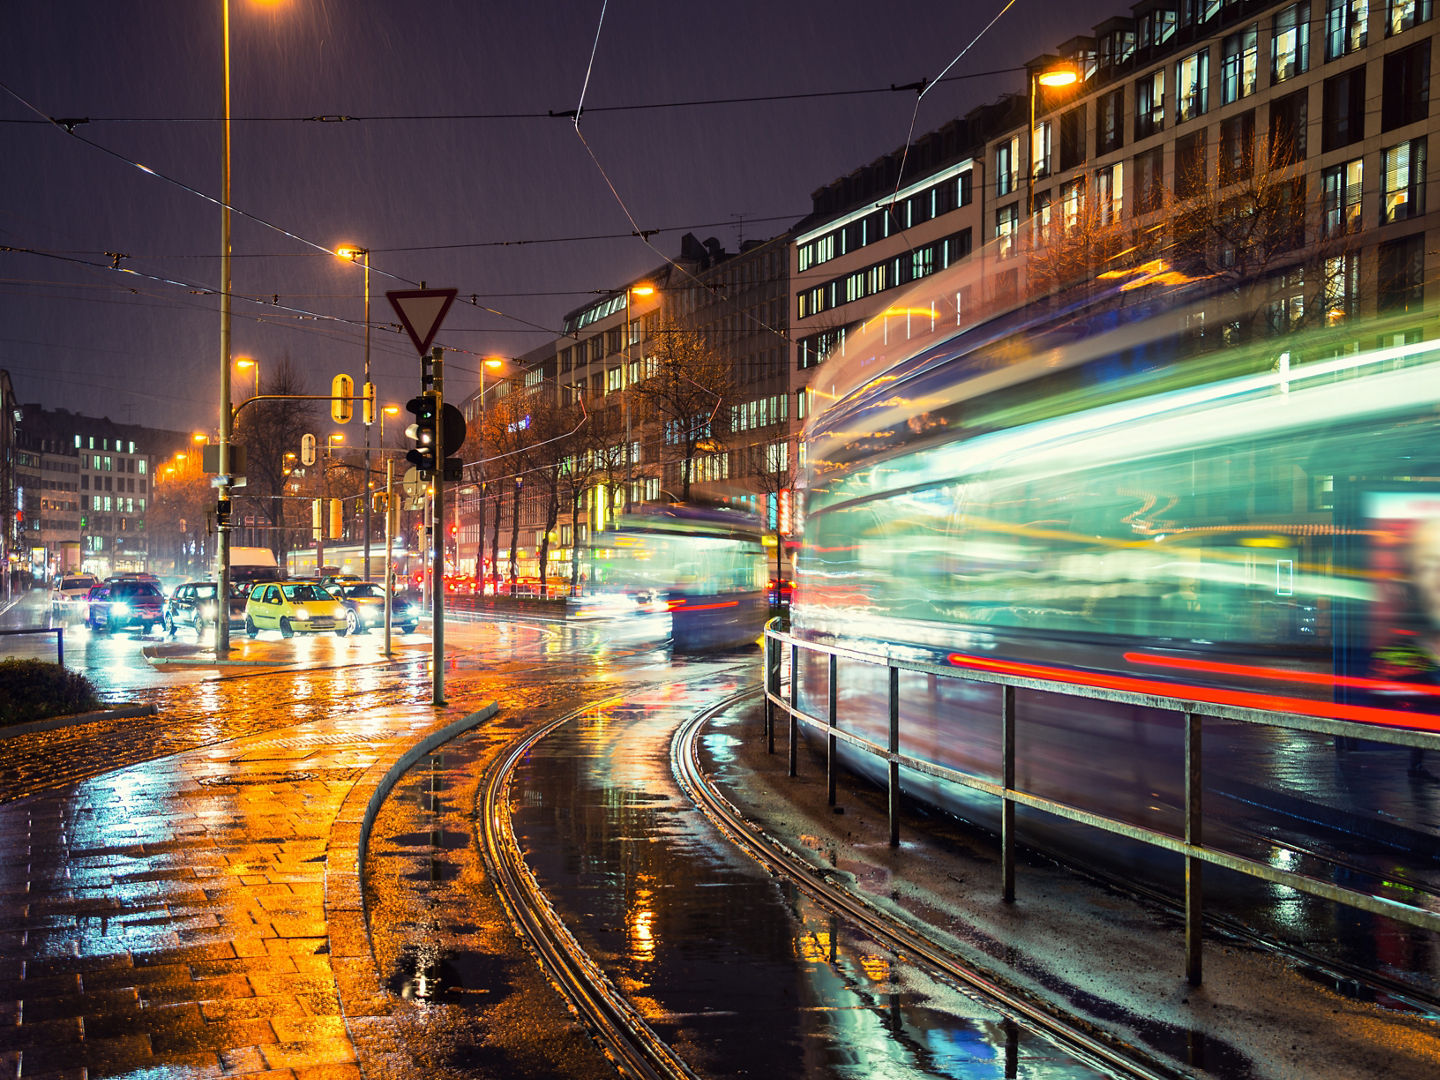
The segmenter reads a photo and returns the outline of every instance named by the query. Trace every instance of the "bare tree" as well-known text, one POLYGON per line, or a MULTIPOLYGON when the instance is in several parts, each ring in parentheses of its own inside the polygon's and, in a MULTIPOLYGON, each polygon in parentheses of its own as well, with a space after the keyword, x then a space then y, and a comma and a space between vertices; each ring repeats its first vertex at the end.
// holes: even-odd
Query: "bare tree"
POLYGON ((1310 192, 1294 138, 1262 139, 1250 133, 1219 146, 1213 163, 1202 150, 1179 157, 1173 188, 1166 193, 1164 210, 1169 224, 1163 255, 1169 264, 1189 277, 1209 279, 1235 308, 1221 319, 1243 337, 1333 323, 1352 314, 1358 282, 1357 235, 1361 222, 1358 184, 1323 186, 1310 192))
MULTIPOLYGON (((596 490, 596 499, 610 499, 610 494, 624 479, 625 430, 622 409, 614 404, 586 410, 583 401, 577 398, 571 408, 585 413, 584 420, 565 441, 564 481, 571 525, 572 553, 570 580, 572 593, 578 588, 581 569, 579 515, 584 506, 587 491, 596 490)), ((596 522, 592 515, 589 522, 592 540, 596 522)))
MULTIPOLYGON (((203 472, 198 453, 187 453, 157 466, 153 484, 150 512, 147 516, 147 529, 156 548, 164 542, 177 570, 197 577, 206 570, 205 563, 212 547, 214 495, 208 475, 203 472)), ((152 550, 152 558, 161 551, 152 550)))
MULTIPOLYGON (((291 540, 286 525, 286 487, 294 461, 286 459, 286 453, 298 453, 303 435, 314 432, 317 410, 313 401, 293 400, 261 400, 245 407, 237 418, 235 442, 246 446, 246 485, 236 493, 236 498, 248 503, 247 510, 255 514, 268 526, 271 538, 268 546, 282 559, 291 540)), ((261 386, 262 395, 301 395, 309 393, 304 375, 287 354, 266 375, 261 386)))
POLYGON ((582 410, 578 406, 561 404, 554 384, 542 384, 527 392, 528 428, 532 441, 528 456, 528 481, 541 492, 545 515, 538 546, 538 576, 541 595, 548 595, 548 571, 550 536, 558 521, 561 494, 566 475, 567 460, 570 456, 571 436, 578 432, 583 418, 582 410))
POLYGON ((675 447, 679 453, 681 499, 689 501, 695 459, 703 444, 707 447, 718 446, 730 427, 728 409, 733 391, 732 370, 728 361, 705 342, 703 336, 670 320, 660 324, 654 350, 647 360, 648 372, 634 387, 635 398, 643 405, 645 417, 654 423, 659 447, 675 447))
POLYGON ((526 394, 512 393, 496 401, 486 413, 483 437, 485 444, 491 448, 490 460, 495 465, 493 481, 496 494, 495 516, 492 535, 497 585, 500 575, 499 529, 506 502, 511 504, 511 522, 508 571, 512 592, 518 575, 517 554, 524 480, 529 461, 529 450, 533 442, 526 394))
MULTIPOLYGON (((782 440, 764 445, 747 448, 754 454, 753 467, 750 471, 750 487, 767 502, 772 495, 778 501, 783 492, 794 492, 798 476, 798 471, 795 448, 788 440, 782 440)), ((783 581, 783 554, 784 536, 781 530, 781 518, 777 512, 773 532, 776 552, 775 579, 777 583, 783 581)))

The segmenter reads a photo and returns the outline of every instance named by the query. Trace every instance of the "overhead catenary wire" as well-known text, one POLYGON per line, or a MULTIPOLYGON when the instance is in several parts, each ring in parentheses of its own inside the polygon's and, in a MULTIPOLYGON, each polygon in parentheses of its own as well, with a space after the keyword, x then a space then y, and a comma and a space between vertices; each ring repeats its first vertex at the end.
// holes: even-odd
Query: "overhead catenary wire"
MULTIPOLYGON (((315 252, 333 256, 335 252, 329 247, 225 202, 221 199, 75 132, 73 124, 50 116, 4 82, 0 82, 0 89, 47 123, 94 150, 158 179, 215 206, 229 209, 233 213, 265 228, 291 239, 315 252)), ((471 293, 468 304, 502 318, 553 334, 553 329, 478 302, 478 293, 471 293)), ((379 275, 403 284, 418 286, 418 282, 370 264, 370 269, 379 275)), ((112 258, 111 265, 97 268, 121 272, 133 272, 118 264, 126 257, 107 252, 112 258)), ((169 280, 158 276, 146 275, 159 282, 169 280)))
MULTIPOLYGON (((471 113, 360 114, 345 113, 232 117, 232 123, 336 124, 348 123, 529 120, 570 120, 574 118, 574 110, 552 109, 547 111, 471 113)), ((911 82, 869 87, 670 101, 588 106, 587 111, 592 114, 659 111, 865 96, 876 96, 913 91, 918 84, 911 82)), ((219 116, 87 116, 58 118, 56 122, 68 128, 97 123, 135 124, 209 124, 222 122, 219 116)), ((942 75, 923 84, 927 86, 1012 74, 1024 68, 1009 67, 954 75, 942 75)), ((46 124, 50 119, 0 118, 0 123, 19 124, 46 124)))
MULTIPOLYGON (((575 132, 587 154, 599 172, 604 183, 643 244, 681 276, 702 287, 706 284, 701 278, 655 246, 640 226, 581 129, 580 122, 585 110, 585 100, 605 20, 606 0, 602 0, 600 14, 577 106, 571 115, 575 132)), ((918 83, 891 86, 890 91, 917 91, 916 101, 907 132, 897 177, 896 198, 903 178, 905 165, 912 142, 920 102, 933 85, 958 78, 949 74, 956 64, 990 31, 1018 0, 1007 0, 1004 5, 975 36, 946 66, 935 80, 922 80, 918 83)), ((733 306, 740 317, 773 334, 788 344, 793 344, 793 339, 788 331, 773 326, 758 316, 725 297, 724 302, 733 306)), ((894 196, 888 212, 893 213, 894 196)), ((627 293, 626 304, 631 301, 627 293)))

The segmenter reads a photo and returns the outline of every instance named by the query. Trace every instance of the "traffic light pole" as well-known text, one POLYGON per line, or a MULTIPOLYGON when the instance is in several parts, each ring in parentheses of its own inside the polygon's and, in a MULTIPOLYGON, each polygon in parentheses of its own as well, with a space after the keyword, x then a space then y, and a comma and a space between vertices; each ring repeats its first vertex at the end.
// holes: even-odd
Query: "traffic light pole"
POLYGON ((434 440, 434 458, 435 464, 432 520, 435 524, 431 536, 433 547, 432 596, 432 624, 433 706, 445 706, 443 681, 444 656, 444 539, 442 534, 444 517, 444 467, 446 448, 444 444, 443 373, 442 347, 437 346, 432 351, 433 388, 436 420, 434 440))

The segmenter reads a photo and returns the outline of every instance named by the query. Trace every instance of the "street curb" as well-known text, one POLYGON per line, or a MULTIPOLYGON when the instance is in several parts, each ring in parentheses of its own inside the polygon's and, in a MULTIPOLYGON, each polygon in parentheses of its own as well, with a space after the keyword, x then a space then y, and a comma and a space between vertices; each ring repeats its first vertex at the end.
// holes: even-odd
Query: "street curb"
POLYGON ((324 911, 330 961, 345 1026, 358 1057, 363 1063, 362 1047, 373 1047, 377 1036, 373 1018, 388 1017, 398 1001, 384 989, 376 966, 365 907, 362 874, 371 829, 382 804, 395 785, 414 764, 436 748, 498 713, 498 704, 492 701, 476 711, 434 730, 409 747, 390 746, 351 788, 331 825, 325 868, 324 911))
POLYGON ((102 720, 131 718, 156 715, 158 709, 154 704, 142 706, 125 706, 117 709, 54 717, 20 724, 0 727, 0 739, 7 738, 33 732, 37 732, 102 720))

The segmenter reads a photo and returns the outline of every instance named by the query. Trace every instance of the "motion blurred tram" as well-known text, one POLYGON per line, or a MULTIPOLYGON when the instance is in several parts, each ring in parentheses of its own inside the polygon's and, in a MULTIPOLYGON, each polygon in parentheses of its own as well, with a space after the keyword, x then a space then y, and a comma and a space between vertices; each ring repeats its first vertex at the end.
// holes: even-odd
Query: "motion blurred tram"
MULTIPOLYGON (((1440 732, 1440 326, 1416 314, 1228 344, 1204 285, 1162 272, 1131 278, 1035 316, 1013 311, 957 329, 959 287, 934 287, 853 332, 816 372, 807 430, 803 543, 796 559, 791 624, 799 637, 932 664, 1355 721, 1440 732), (916 310, 931 317, 914 333, 916 310)), ((1017 696, 1019 787, 1177 834, 1183 822, 1181 716, 1101 701, 1023 690, 1017 696)), ((900 711, 904 752, 995 781, 1000 764, 999 687, 901 672, 900 711)), ((859 733, 884 745, 888 721, 886 670, 846 663, 838 679, 839 713, 859 733)), ((992 825, 999 818, 997 801, 911 770, 901 771, 906 793, 992 825)), ((1243 762, 1252 732, 1207 729, 1207 778, 1223 775, 1226 753, 1243 762)), ((801 705, 812 715, 826 714, 826 658, 812 653, 799 672, 801 705)), ((883 781, 885 762, 841 747, 844 762, 883 781)))
POLYGON ((768 611, 765 589, 768 578, 761 523, 755 515, 732 507, 676 503, 644 505, 619 516, 614 529, 596 537, 596 565, 606 583, 619 585, 631 592, 662 597, 671 617, 672 649, 683 653, 737 648, 757 643, 768 611))

